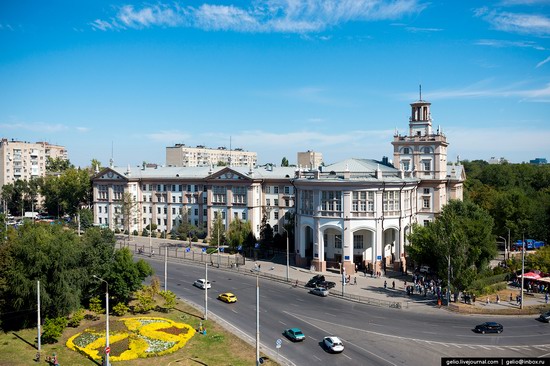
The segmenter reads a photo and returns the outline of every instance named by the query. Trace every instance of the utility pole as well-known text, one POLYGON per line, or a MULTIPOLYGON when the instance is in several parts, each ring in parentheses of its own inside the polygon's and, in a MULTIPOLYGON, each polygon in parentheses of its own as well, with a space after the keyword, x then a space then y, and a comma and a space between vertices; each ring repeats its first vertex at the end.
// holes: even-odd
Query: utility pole
POLYGON ((207 295, 208 289, 208 269, 207 271, 208 265, 206 259, 205 262, 205 311, 204 320, 208 320, 208 299, 207 295))
POLYGON ((521 288, 520 301, 521 299, 520 305, 520 309, 523 309, 524 305, 524 278, 525 258, 525 236, 523 232, 522 243, 522 267, 521 284, 521 288))
POLYGON ((259 290, 259 276, 257 273, 256 294, 256 366, 260 366, 260 338, 259 307, 259 301, 260 297, 259 290))
POLYGON ((165 243, 164 247, 165 251, 164 266, 164 291, 167 291, 167 261, 168 247, 165 243))

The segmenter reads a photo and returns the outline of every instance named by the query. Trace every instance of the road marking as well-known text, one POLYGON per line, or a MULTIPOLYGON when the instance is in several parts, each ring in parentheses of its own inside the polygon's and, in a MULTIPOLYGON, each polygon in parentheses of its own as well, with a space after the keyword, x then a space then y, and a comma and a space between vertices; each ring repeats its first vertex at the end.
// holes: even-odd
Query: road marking
POLYGON ((352 360, 352 358, 345 354, 342 354, 350 360, 352 360))
POLYGON ((279 321, 279 323, 286 326, 286 323, 285 323, 281 321, 279 321))
POLYGON ((319 361, 322 361, 320 358, 314 355, 313 354, 314 358, 315 358, 319 361))

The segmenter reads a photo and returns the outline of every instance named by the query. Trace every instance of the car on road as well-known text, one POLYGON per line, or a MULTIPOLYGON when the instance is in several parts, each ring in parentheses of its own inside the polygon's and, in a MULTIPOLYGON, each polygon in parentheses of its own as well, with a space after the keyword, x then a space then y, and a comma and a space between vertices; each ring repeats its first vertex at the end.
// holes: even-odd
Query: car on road
POLYGON ((326 349, 330 352, 334 353, 338 353, 343 352, 344 348, 344 346, 342 342, 338 337, 334 336, 328 336, 323 338, 323 344, 326 349))
POLYGON ((550 311, 543 313, 539 316, 538 320, 539 319, 541 321, 546 322, 550 322, 550 311))
POLYGON ((218 299, 224 302, 229 303, 233 303, 237 302, 237 297, 232 293, 227 292, 218 295, 218 299))
POLYGON ((492 322, 487 322, 480 324, 475 326, 475 327, 474 331, 480 333, 484 334, 487 333, 500 333, 503 331, 503 327, 500 323, 492 322))
POLYGON ((305 336, 303 332, 298 328, 288 328, 290 329, 286 329, 283 331, 283 335, 287 337, 289 339, 294 342, 302 341, 305 340, 305 336))
POLYGON ((209 289, 211 288, 211 284, 210 281, 206 281, 205 279, 196 279, 198 280, 194 281, 193 285, 201 289, 209 289))
POLYGON ((328 296, 329 292, 329 290, 325 288, 321 287, 317 287, 315 288, 310 290, 310 293, 320 296, 324 297, 328 296))

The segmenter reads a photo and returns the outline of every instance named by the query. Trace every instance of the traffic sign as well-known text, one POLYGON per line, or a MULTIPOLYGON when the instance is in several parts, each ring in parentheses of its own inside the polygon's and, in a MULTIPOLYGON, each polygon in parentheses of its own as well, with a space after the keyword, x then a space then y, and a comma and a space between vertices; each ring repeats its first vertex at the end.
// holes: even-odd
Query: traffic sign
POLYGON ((109 354, 110 352, 110 347, 105 347, 105 354, 109 354))
POLYGON ((276 345, 280 346, 282 344, 282 340, 281 339, 277 339, 276 341, 276 345))

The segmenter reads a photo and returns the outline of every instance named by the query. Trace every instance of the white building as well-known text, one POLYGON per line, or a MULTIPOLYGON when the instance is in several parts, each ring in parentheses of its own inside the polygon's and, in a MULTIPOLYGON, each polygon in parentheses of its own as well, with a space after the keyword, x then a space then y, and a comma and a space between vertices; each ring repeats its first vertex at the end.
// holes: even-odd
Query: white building
POLYGON ((177 144, 171 147, 166 147, 166 165, 176 167, 207 167, 221 163, 228 166, 241 167, 255 166, 257 163, 257 153, 245 151, 239 148, 229 150, 224 147, 212 148, 207 148, 201 145, 194 147, 187 146, 183 144, 177 144))
POLYGON ((120 210, 123 193, 129 191, 137 205, 130 229, 140 231, 152 222, 158 225, 158 230, 168 232, 178 224, 185 209, 192 224, 210 226, 216 215, 221 214, 226 228, 234 217, 249 221, 255 236, 260 237, 261 218, 265 217, 276 233, 282 234, 286 212, 295 213, 295 258, 298 265, 313 266, 321 272, 329 268, 344 268, 349 274, 357 267, 380 271, 389 266, 399 269, 406 265, 406 238, 414 223, 424 224, 433 220, 450 199, 462 199, 465 176, 462 166, 447 163, 447 140, 439 129, 433 133, 429 102, 420 100, 411 104, 412 114, 409 123, 409 135, 395 134, 392 144, 394 148, 394 165, 387 160, 351 159, 318 168, 266 167, 252 169, 243 167, 212 167, 118 168, 106 168, 93 178, 94 215, 96 224, 123 229, 120 210))

